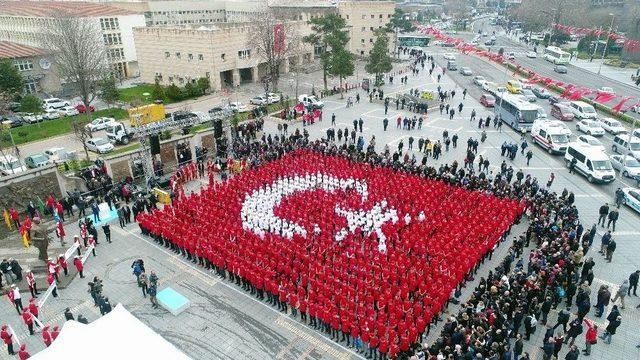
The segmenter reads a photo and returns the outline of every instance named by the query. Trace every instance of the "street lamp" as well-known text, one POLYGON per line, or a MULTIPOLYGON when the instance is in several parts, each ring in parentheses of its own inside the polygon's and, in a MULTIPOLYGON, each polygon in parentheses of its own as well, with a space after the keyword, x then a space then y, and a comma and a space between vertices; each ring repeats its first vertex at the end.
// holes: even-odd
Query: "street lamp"
POLYGON ((608 32, 604 47, 603 48, 601 60, 598 70, 598 75, 602 74, 601 73, 602 64, 603 64, 606 51, 611 34, 615 17, 614 13, 609 13, 609 16, 611 16, 611 21, 608 32))

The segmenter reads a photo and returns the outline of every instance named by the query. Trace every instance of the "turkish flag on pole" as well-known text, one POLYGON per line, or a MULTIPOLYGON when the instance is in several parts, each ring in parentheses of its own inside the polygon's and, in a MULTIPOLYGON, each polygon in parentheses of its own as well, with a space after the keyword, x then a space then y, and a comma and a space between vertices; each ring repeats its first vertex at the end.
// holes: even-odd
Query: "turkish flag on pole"
POLYGON ((633 98, 631 97, 625 97, 618 103, 612 107, 612 111, 613 110, 617 112, 620 112, 625 103, 631 99, 633 98))
POLYGON ((281 23, 274 25, 274 40, 273 51, 278 54, 280 54, 285 51, 286 46, 285 43, 285 38, 284 25, 281 23))
POLYGON ((606 103, 610 101, 616 97, 616 95, 609 93, 600 93, 592 100, 599 103, 606 103))

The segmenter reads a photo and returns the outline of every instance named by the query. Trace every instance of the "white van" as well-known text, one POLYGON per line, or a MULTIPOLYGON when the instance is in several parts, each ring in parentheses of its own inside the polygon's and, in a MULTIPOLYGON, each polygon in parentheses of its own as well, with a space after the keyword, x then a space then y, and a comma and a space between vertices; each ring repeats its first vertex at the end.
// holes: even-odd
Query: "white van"
POLYGON ((575 117, 579 119, 597 119, 597 114, 593 106, 582 101, 572 101, 569 106, 575 117))
POLYGON ((0 173, 3 175, 10 175, 19 173, 23 172, 27 170, 26 166, 23 166, 19 160, 14 156, 10 154, 6 154, 4 155, 0 155, 0 173))
POLYGON ((306 107, 311 107, 314 109, 320 109, 324 106, 323 102, 319 101, 316 97, 312 95, 303 94, 298 97, 299 102, 304 103, 302 104, 306 107))
POLYGON ((531 134, 533 141, 545 149, 551 154, 564 154, 569 143, 569 136, 564 128, 557 126, 551 121, 537 120, 532 124, 531 134))
POLYGON ((640 139, 633 137, 628 134, 624 134, 622 135, 616 135, 613 140, 612 151, 619 154, 629 154, 635 158, 640 160, 640 139))
POLYGON ((590 146, 577 143, 570 143, 565 154, 565 163, 569 168, 574 158, 575 160, 574 170, 586 176, 589 182, 594 183, 592 182, 608 183, 614 181, 616 175, 610 160, 608 156, 601 150, 590 146))

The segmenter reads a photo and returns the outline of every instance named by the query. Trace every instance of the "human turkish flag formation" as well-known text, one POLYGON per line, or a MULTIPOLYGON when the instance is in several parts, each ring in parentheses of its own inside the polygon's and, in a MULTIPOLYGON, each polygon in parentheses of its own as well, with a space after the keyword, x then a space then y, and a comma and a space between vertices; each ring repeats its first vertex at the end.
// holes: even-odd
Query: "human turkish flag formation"
POLYGON ((238 274, 256 286, 274 294, 284 291, 287 302, 305 312, 376 347, 391 356, 409 348, 448 299, 452 291, 479 260, 491 249, 525 208, 520 201, 468 190, 403 172, 306 150, 298 150, 265 165, 244 171, 230 179, 203 189, 201 193, 188 195, 161 210, 139 215, 140 225, 197 255, 207 258, 215 265, 238 274))

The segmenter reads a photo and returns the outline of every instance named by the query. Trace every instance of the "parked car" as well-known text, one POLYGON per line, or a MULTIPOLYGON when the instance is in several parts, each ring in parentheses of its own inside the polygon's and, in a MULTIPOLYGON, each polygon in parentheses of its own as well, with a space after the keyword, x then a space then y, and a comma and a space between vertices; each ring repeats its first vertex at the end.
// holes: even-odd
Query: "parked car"
POLYGON ((37 153, 39 154, 34 154, 26 157, 25 159, 25 163, 28 168, 36 168, 45 166, 51 164, 52 162, 49 158, 49 156, 44 153, 37 153))
POLYGON ((605 148, 604 146, 599 140, 594 137, 590 135, 582 135, 578 136, 577 141, 584 144, 592 147, 597 148, 605 152, 605 148))
POLYGON ((269 103, 276 103, 281 101, 281 97, 279 94, 273 93, 267 93, 269 101, 269 103))
POLYGON ((460 69, 460 73, 465 76, 471 76, 473 74, 472 70, 468 67, 463 67, 460 69))
POLYGON ((533 51, 530 51, 526 53, 526 56, 529 58, 537 58, 537 53, 533 51))
POLYGON ((79 114, 79 112, 76 108, 69 106, 59 109, 60 114, 61 114, 64 116, 74 116, 79 114))
POLYGON ((522 89, 521 92, 522 96, 524 96, 528 102, 536 102, 537 100, 537 98, 533 92, 529 89, 522 89))
POLYGON ((593 119, 593 120, 597 119, 597 113, 594 107, 591 105, 582 101, 573 101, 569 103, 569 107, 574 114, 576 118, 581 119, 593 119))
POLYGON ((316 98, 316 97, 312 95, 303 94, 298 96, 298 101, 301 103, 307 108, 318 109, 320 109, 324 107, 324 103, 316 98))
POLYGON ((607 86, 603 86, 596 90, 596 92, 598 95, 602 94, 606 94, 615 95, 615 90, 614 92, 613 88, 607 86))
POLYGON ((249 111, 248 107, 244 104, 240 102, 231 102, 225 107, 228 109, 233 111, 234 112, 238 112, 240 113, 249 111))
POLYGON ((42 115, 31 113, 21 113, 21 115, 25 123, 34 124, 40 122, 42 122, 44 119, 42 115))
POLYGON ((596 136, 603 136, 605 132, 603 128, 599 124, 599 123, 593 120, 588 119, 584 119, 579 121, 576 125, 576 129, 580 131, 589 135, 596 136))
POLYGON ((508 80, 507 83, 506 87, 509 92, 514 94, 518 94, 522 92, 522 86, 519 81, 515 80, 508 80))
POLYGON ((44 110, 49 109, 59 109, 70 106, 70 102, 62 99, 56 98, 47 98, 42 101, 42 106, 44 110))
POLYGON ((25 171, 28 169, 22 165, 18 158, 10 154, 0 155, 0 174, 5 175, 10 175, 20 173, 25 171))
POLYGON ((550 112, 552 116, 560 120, 566 121, 570 121, 574 119, 574 115, 572 111, 566 106, 560 103, 556 103, 552 105, 551 104, 551 108, 550 112))
POLYGON ((541 99, 547 99, 550 97, 550 93, 545 89, 541 87, 535 86, 531 88, 531 90, 535 96, 541 99))
POLYGON ((624 155, 624 154, 628 154, 639 160, 640 160, 640 139, 632 137, 629 142, 629 136, 626 134, 622 135, 616 135, 613 140, 612 149, 613 152, 624 155))
POLYGON ((480 86, 487 81, 483 76, 481 76, 477 75, 479 76, 474 76, 473 81, 473 83, 479 86, 480 86))
POLYGON ((454 54, 450 53, 445 53, 443 56, 444 59, 449 61, 453 60, 454 62, 455 60, 456 59, 454 54))
POLYGON ((623 133, 627 133, 627 129, 617 120, 607 117, 598 120, 599 123, 602 128, 606 131, 614 135, 623 134, 623 133))
POLYGON ((102 130, 106 129, 106 128, 110 123, 115 121, 115 119, 113 118, 104 117, 100 117, 93 120, 89 123, 85 125, 85 128, 91 132, 102 130))
POLYGON ((16 115, 11 115, 6 117, 2 119, 2 124, 4 127, 13 128, 21 126, 24 124, 24 120, 20 116, 16 115))
POLYGON ((114 149, 114 145, 104 138, 92 138, 87 140, 86 141, 86 145, 88 150, 101 154, 108 153, 114 149))
POLYGON ((60 114, 58 110, 52 109, 47 109, 42 115, 44 119, 48 120, 52 120, 60 118, 60 114))
MULTIPOLYGON (((75 109, 80 113, 85 113, 86 111, 86 107, 84 104, 80 103, 75 106, 75 109)), ((95 111, 95 107, 93 105, 89 105, 89 108, 90 112, 94 112, 95 111)))
POLYGON ((640 213, 640 190, 633 188, 629 187, 621 189, 623 190, 624 196, 623 203, 625 204, 637 212, 640 213))
POLYGON ((76 153, 73 151, 68 151, 62 147, 54 147, 46 150, 44 152, 49 158, 53 162, 62 162, 76 158, 76 153))
POLYGON ((553 70, 558 73, 562 74, 566 74, 567 72, 567 67, 563 65, 555 65, 553 70))
POLYGON ((268 98, 264 95, 258 95, 260 96, 256 96, 250 99, 250 104, 259 105, 267 105, 269 102, 268 98))
POLYGON ((494 96, 490 94, 482 94, 480 99, 479 102, 486 107, 494 107, 495 105, 496 100, 494 96))
POLYGON ((515 60, 515 53, 513 52, 508 52, 506 53, 505 54, 505 58, 508 60, 515 60))
POLYGON ((640 162, 632 156, 627 156, 625 160, 625 155, 611 155, 610 158, 613 166, 616 170, 620 171, 623 176, 629 178, 637 178, 640 174, 640 162))

